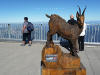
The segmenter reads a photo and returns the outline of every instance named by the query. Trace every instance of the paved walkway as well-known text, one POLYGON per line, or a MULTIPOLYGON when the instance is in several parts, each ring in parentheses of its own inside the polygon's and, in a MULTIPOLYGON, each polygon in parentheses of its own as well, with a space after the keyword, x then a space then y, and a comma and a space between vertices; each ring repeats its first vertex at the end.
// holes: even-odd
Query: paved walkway
MULTIPOLYGON (((20 43, 0 42, 0 75, 40 75, 40 68, 41 52, 44 45, 43 43, 32 43, 34 44, 30 47, 26 45, 25 47, 20 46, 20 43)), ((100 75, 100 46, 85 46, 85 50, 84 52, 80 52, 79 55, 81 59, 82 63, 83 63, 87 70, 87 75, 100 75)), ((66 52, 67 51, 63 48, 61 49, 64 49, 62 50, 66 52)))

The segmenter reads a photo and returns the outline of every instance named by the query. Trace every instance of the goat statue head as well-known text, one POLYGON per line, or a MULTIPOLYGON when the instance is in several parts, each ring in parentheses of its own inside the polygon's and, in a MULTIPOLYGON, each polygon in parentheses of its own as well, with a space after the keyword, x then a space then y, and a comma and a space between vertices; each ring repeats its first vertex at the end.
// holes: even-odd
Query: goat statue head
POLYGON ((85 19, 84 15, 86 8, 86 6, 84 9, 81 15, 81 10, 79 6, 78 5, 79 9, 79 13, 77 10, 76 16, 78 24, 82 26, 84 25, 84 19, 85 19))

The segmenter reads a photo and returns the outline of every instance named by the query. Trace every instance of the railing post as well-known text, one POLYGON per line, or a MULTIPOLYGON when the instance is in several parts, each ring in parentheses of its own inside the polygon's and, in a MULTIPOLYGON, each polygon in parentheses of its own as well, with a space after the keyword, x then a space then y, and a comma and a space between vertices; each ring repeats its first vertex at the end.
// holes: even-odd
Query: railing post
POLYGON ((8 24, 8 36, 9 40, 11 37, 10 32, 10 28, 11 30, 10 24, 8 24))
POLYGON ((41 25, 41 39, 39 40, 43 40, 42 37, 42 23, 41 25))

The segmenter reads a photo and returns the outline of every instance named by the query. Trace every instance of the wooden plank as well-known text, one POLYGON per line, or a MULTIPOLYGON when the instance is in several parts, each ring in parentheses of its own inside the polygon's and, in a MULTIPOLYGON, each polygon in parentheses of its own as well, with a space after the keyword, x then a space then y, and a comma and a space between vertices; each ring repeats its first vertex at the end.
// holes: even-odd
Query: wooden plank
POLYGON ((80 59, 81 58, 77 57, 70 55, 72 54, 67 53, 63 54, 63 57, 62 55, 59 61, 62 68, 80 68, 80 59))
POLYGON ((86 70, 83 66, 82 63, 80 68, 75 68, 77 69, 73 68, 75 69, 71 69, 57 68, 50 68, 42 67, 42 75, 86 75, 86 70))
POLYGON ((80 68, 81 69, 76 71, 76 75, 86 75, 86 69, 82 63, 81 62, 80 68))

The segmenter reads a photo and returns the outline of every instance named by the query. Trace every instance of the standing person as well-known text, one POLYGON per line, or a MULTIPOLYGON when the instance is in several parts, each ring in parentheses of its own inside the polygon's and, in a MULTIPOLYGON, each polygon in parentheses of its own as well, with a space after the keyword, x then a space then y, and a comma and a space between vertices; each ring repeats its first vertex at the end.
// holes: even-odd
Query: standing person
POLYGON ((84 23, 83 30, 80 35, 78 39, 79 47, 79 51, 84 51, 84 40, 86 27, 86 23, 84 23))
POLYGON ((28 39, 29 46, 31 46, 32 43, 31 38, 31 31, 27 30, 29 29, 28 25, 29 27, 28 17, 24 17, 24 21, 22 30, 23 36, 23 42, 22 46, 25 46, 26 42, 26 39, 28 39))

